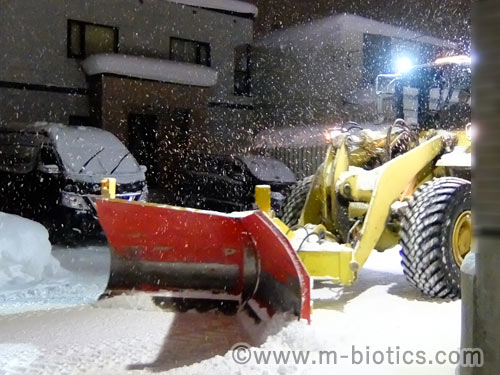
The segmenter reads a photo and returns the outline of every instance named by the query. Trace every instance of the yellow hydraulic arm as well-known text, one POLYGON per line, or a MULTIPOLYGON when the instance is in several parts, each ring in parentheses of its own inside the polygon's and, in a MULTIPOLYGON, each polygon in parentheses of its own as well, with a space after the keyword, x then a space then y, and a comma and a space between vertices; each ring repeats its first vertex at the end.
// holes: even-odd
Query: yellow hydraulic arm
POLYGON ((442 136, 436 136, 381 166, 375 188, 372 194, 367 213, 359 236, 359 240, 355 246, 350 267, 355 274, 365 263, 370 253, 375 247, 383 232, 390 212, 390 207, 401 195, 405 189, 417 175, 422 170, 441 152, 444 146, 444 142, 442 136))
MULTIPOLYGON (((364 202, 369 205, 360 231, 355 237, 359 239, 352 248, 350 243, 336 243, 329 247, 316 245, 304 246, 298 249, 299 255, 311 276, 318 278, 331 278, 339 281, 345 285, 350 285, 357 277, 358 272, 366 261, 370 253, 377 245, 384 235, 392 204, 400 198, 410 185, 419 183, 422 178, 419 174, 439 155, 445 145, 442 136, 435 136, 404 154, 397 157, 374 170, 351 174, 344 179, 336 174, 333 180, 334 184, 322 189, 333 189, 335 195, 348 193, 349 199, 355 202, 364 202), (375 179, 373 183, 369 184, 361 182, 363 178, 360 173, 370 174, 375 179), (341 179, 341 184, 336 183, 341 179)), ((341 147, 335 158, 341 158, 341 163, 332 162, 329 166, 337 165, 342 173, 347 169, 345 162, 347 156, 345 147, 341 147)), ((336 207, 332 204, 330 214, 335 212, 336 207)), ((313 217, 314 211, 310 209, 309 215, 313 217)), ((324 169, 323 174, 332 174, 324 169)), ((312 208, 306 205, 305 211, 312 208)), ((336 219, 331 218, 326 224, 336 219)), ((309 224, 302 221, 302 225, 309 224)), ((394 236, 396 242, 398 237, 394 236)))

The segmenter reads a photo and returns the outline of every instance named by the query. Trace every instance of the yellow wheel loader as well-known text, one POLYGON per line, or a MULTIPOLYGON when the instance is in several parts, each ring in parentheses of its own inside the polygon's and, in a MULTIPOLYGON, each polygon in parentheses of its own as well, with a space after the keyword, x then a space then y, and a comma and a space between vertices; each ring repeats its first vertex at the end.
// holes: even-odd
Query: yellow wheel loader
POLYGON ((466 102, 470 97, 470 59, 460 57, 439 60, 431 64, 416 67, 406 74, 389 76, 394 89, 396 110, 400 117, 385 132, 364 130, 355 125, 348 128, 331 129, 325 137, 330 144, 324 161, 316 174, 299 182, 288 198, 283 209, 281 219, 291 230, 288 235, 311 276, 331 278, 348 285, 354 282, 373 249, 383 251, 400 244, 403 270, 408 280, 429 297, 460 298, 460 265, 471 247, 471 145, 470 104, 466 102))
POLYGON ((111 247, 111 271, 106 295, 139 290, 172 300, 180 309, 217 307, 226 312, 246 311, 260 321, 276 313, 287 313, 309 320, 311 311, 310 300, 311 277, 333 279, 345 285, 353 284, 373 249, 382 251, 401 244, 402 266, 409 280, 427 295, 446 298, 460 297, 459 266, 471 246, 471 208, 470 197, 471 153, 471 128, 463 92, 470 91, 470 62, 463 59, 450 59, 415 68, 405 75, 389 77, 399 119, 382 131, 362 129, 352 122, 347 128, 335 128, 325 134, 329 147, 322 165, 316 174, 300 182, 287 198, 280 220, 270 211, 270 190, 259 186, 256 192, 256 202, 261 210, 229 214, 115 199, 113 179, 103 182, 102 197, 96 200, 97 215, 111 247))

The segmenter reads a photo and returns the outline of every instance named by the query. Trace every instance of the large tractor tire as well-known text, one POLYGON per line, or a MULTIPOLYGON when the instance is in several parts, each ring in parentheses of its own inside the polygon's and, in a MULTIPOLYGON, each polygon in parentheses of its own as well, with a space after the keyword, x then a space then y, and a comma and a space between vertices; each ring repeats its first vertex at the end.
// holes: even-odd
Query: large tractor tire
POLYGON ((293 188, 283 204, 281 219, 287 226, 291 227, 295 226, 298 222, 300 218, 302 210, 304 207, 306 202, 307 196, 310 190, 314 178, 314 174, 305 178, 298 182, 296 186, 293 188))
POLYGON ((404 273, 409 281, 427 296, 449 299, 460 299, 460 267, 464 257, 470 251, 472 234, 471 219, 471 185, 469 181, 453 177, 444 177, 435 179, 422 185, 415 193, 403 215, 401 224, 402 264, 404 273))

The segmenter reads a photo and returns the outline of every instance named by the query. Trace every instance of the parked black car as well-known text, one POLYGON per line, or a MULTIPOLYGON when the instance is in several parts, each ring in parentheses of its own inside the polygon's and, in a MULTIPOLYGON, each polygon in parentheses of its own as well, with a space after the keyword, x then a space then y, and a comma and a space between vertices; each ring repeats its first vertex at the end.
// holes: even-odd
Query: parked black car
POLYGON ((271 186, 271 203, 273 210, 278 211, 284 201, 288 191, 296 182, 295 176, 291 170, 279 160, 252 155, 233 156, 213 155, 203 155, 199 154, 191 157, 182 174, 182 183, 180 188, 181 204, 187 207, 198 208, 226 212, 250 210, 254 208, 254 191, 256 185, 266 184, 271 186))
POLYGON ((124 145, 111 133, 97 128, 66 126, 61 124, 39 122, 28 124, 12 124, 0 127, 0 210, 33 219, 45 225, 53 238, 70 237, 76 233, 88 234, 100 229, 98 224, 93 197, 100 194, 100 182, 105 177, 113 177, 117 179, 117 196, 129 200, 142 200, 146 198, 147 192, 144 170, 136 161, 124 145))

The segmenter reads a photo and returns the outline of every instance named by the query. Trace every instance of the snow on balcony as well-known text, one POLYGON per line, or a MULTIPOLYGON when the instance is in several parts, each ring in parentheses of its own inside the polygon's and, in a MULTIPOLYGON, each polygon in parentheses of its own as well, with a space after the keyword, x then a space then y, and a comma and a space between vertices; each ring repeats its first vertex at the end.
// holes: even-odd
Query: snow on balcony
POLYGON ((191 6, 210 9, 220 10, 237 13, 248 15, 257 16, 258 11, 257 7, 252 4, 246 2, 234 0, 166 0, 168 1, 186 5, 191 6))
POLYGON ((205 66, 172 61, 168 60, 143 57, 138 56, 115 54, 101 54, 97 55, 93 55, 84 60, 82 65, 86 74, 90 76, 101 74, 114 74, 122 76, 187 85, 206 87, 214 86, 217 82, 217 71, 211 68, 205 66))

